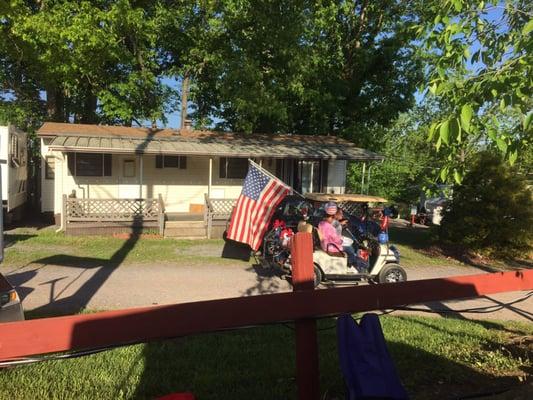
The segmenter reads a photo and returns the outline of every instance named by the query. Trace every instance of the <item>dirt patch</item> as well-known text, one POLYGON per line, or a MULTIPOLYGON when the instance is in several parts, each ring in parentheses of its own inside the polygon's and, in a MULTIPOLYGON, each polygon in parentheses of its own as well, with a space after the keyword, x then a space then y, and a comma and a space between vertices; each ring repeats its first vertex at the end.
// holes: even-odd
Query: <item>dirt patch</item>
POLYGON ((210 243, 208 244, 203 244, 193 245, 189 247, 183 248, 176 248, 176 254, 184 256, 191 256, 214 257, 222 257, 223 245, 218 243, 210 243))

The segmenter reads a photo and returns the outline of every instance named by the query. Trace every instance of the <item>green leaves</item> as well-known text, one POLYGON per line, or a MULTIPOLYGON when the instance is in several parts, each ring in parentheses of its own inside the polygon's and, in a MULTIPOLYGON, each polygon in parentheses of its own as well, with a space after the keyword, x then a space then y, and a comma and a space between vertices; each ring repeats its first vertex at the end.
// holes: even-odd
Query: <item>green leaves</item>
POLYGON ((525 115, 523 122, 523 130, 527 132, 531 125, 531 121, 533 116, 533 111, 525 115))
POLYGON ((454 179, 457 184, 461 184, 462 182, 463 176, 462 172, 456 169, 454 171, 454 179))
POLYGON ((449 172, 449 167, 445 167, 441 169, 440 174, 440 178, 442 182, 446 182, 449 172))
POLYGON ((533 31, 533 19, 530 19, 527 24, 525 24, 522 30, 522 34, 524 35, 528 35, 529 33, 533 31))
POLYGON ((499 137, 495 139, 497 140, 496 141, 497 146, 503 154, 507 153, 507 150, 508 146, 507 142, 504 138, 500 137, 499 137))
POLYGON ((466 104, 462 106, 461 111, 460 119, 461 121, 461 126, 466 133, 470 133, 470 124, 473 114, 473 109, 471 105, 470 104, 466 104))
POLYGON ((435 134, 436 128, 437 130, 438 125, 436 122, 432 122, 430 126, 428 136, 428 140, 426 141, 431 142, 433 139, 435 134))
POLYGON ((450 141, 450 122, 449 120, 445 120, 440 126, 439 134, 442 142, 448 145, 450 141))
POLYGON ((518 159, 518 151, 516 150, 514 150, 509 152, 509 162, 512 167, 518 159))
POLYGON ((426 79, 428 91, 457 111, 436 118, 437 127, 430 131, 429 140, 436 142, 436 147, 449 156, 448 165, 452 171, 457 160, 464 161, 464 150, 471 152, 479 151, 484 145, 494 143, 496 148, 505 155, 509 163, 518 163, 522 159, 517 156, 531 145, 530 134, 532 114, 531 109, 533 65, 530 54, 533 49, 533 21, 526 12, 520 13, 522 3, 510 2, 496 15, 487 16, 487 9, 495 4, 474 3, 461 0, 429 0, 423 3, 428 15, 424 18, 427 35, 420 38, 424 43, 424 57, 429 62, 426 79), (489 117, 496 115, 503 118, 501 123, 493 123, 489 117), (509 147, 516 142, 516 148, 509 147))

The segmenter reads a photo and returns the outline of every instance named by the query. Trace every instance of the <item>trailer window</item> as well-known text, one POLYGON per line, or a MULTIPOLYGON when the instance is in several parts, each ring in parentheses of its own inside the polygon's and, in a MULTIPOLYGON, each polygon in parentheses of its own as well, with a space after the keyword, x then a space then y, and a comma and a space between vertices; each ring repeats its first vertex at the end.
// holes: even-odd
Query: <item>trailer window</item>
POLYGON ((187 169, 187 157, 185 156, 160 155, 156 155, 156 168, 160 169, 161 168, 170 168, 187 169))
POLYGON ((219 174, 219 178, 238 179, 245 179, 248 169, 248 160, 245 158, 230 158, 220 157, 219 174))
POLYGON ((52 156, 47 156, 45 160, 45 179, 54 179, 55 177, 55 158, 52 156))
POLYGON ((68 166, 69 174, 73 176, 97 177, 108 176, 112 176, 112 154, 83 153, 68 153, 68 166))
POLYGON ((10 156, 11 166, 17 168, 21 165, 19 158, 19 147, 18 136, 14 135, 11 136, 10 151, 10 156))

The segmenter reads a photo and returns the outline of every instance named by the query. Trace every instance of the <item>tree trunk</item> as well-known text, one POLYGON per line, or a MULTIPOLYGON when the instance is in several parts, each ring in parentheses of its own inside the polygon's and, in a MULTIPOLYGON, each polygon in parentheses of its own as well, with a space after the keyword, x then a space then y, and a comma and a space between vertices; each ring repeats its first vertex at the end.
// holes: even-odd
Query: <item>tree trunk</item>
POLYGON ((80 120, 81 123, 92 124, 97 123, 96 119, 97 97, 90 91, 92 90, 88 89, 84 99, 84 108, 80 120))
POLYGON ((185 129, 185 122, 187 118, 188 112, 187 108, 188 102, 188 95, 190 80, 190 76, 188 72, 186 72, 183 77, 182 81, 181 96, 181 129, 185 129))
POLYGON ((53 87, 49 87, 46 91, 47 97, 47 101, 46 105, 48 118, 52 121, 59 122, 65 122, 64 103, 64 95, 62 91, 59 87, 55 86, 53 87))

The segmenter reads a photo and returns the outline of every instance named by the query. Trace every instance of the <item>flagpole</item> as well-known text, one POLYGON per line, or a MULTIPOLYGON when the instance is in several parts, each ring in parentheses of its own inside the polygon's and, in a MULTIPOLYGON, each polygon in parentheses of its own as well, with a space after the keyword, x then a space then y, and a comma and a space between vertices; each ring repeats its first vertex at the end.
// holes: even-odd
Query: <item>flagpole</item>
POLYGON ((300 196, 303 199, 305 199, 304 195, 303 195, 295 190, 290 186, 284 182, 279 178, 275 176, 267 170, 263 168, 263 167, 256 163, 251 159, 250 158, 247 160, 257 168, 263 172, 263 173, 271 178, 283 183, 283 184, 291 189, 293 193, 300 196))

